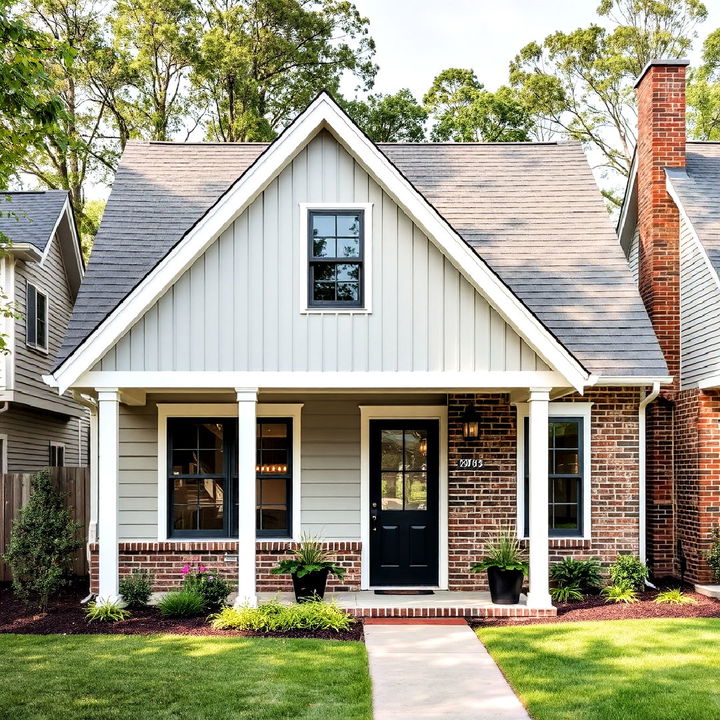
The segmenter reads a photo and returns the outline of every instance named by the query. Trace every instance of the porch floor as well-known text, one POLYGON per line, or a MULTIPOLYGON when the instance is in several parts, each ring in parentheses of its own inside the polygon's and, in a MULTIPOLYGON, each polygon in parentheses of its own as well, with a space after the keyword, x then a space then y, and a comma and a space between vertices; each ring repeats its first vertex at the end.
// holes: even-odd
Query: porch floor
MULTIPOLYGON (((556 608, 541 610, 531 609, 526 607, 526 596, 522 595, 518 605, 496 605, 491 602, 489 592, 477 591, 454 591, 436 590, 433 595, 377 595, 372 591, 344 592, 328 592, 325 596, 326 601, 333 601, 356 617, 508 617, 541 617, 556 616, 556 608)), ((258 592, 258 598, 261 602, 276 598, 283 602, 290 603, 294 601, 293 593, 258 592)))

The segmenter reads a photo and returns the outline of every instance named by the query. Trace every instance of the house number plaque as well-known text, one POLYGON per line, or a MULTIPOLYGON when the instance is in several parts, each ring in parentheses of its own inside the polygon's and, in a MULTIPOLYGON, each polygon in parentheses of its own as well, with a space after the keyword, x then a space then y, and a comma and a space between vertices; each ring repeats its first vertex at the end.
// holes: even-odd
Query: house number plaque
POLYGON ((461 470, 474 470, 483 468, 484 464, 483 460, 478 458, 458 458, 456 465, 456 469, 461 470))

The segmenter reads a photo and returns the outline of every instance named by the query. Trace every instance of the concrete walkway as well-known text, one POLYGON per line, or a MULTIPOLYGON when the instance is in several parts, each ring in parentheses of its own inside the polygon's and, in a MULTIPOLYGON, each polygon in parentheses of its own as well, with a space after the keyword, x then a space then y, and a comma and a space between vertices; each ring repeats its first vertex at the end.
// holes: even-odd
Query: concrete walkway
POLYGON ((500 671, 472 630, 466 625, 367 625, 364 630, 373 687, 374 720, 529 720, 529 716, 500 671))

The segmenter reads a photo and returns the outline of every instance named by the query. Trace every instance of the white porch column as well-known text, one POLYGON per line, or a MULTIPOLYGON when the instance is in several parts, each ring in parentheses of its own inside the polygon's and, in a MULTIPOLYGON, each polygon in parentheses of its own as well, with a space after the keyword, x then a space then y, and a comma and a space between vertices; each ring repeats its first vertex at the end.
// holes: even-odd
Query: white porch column
POLYGON ((238 538, 238 583, 236 604, 256 604, 256 427, 257 389, 236 389, 238 406, 238 519, 239 523, 238 538))
POLYGON ((118 461, 119 439, 119 389, 98 389, 98 444, 97 448, 98 466, 98 523, 99 545, 99 597, 115 599, 119 596, 118 527, 118 461))
POLYGON ((551 608, 552 604, 549 592, 548 510, 549 495, 548 488, 548 415, 549 389, 531 388, 529 399, 529 499, 529 578, 528 607, 539 609, 551 608))

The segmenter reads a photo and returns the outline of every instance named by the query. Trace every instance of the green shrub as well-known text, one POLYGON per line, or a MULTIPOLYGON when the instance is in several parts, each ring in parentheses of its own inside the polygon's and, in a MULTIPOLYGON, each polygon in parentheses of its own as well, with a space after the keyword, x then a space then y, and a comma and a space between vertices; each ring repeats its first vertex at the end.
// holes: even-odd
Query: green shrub
POLYGON ((705 556, 707 562, 712 572, 714 581, 716 582, 720 582, 720 527, 715 527, 712 532, 711 539, 711 546, 705 556))
POLYGON ((610 577, 613 585, 626 584, 632 588, 639 591, 643 590, 646 581, 648 577, 648 567, 638 557, 631 555, 622 555, 621 553, 610 567, 610 577))
POLYGON ((286 574, 295 575, 300 579, 309 573, 324 570, 342 580, 347 570, 333 560, 324 548, 321 540, 311 535, 303 534, 299 544, 291 557, 281 560, 276 567, 271 570, 271 574, 286 574))
POLYGON ((658 593, 654 601, 659 604, 670 604, 681 605, 696 604, 697 601, 693 598, 684 594, 681 589, 677 588, 658 593))
POLYGON ((95 622, 114 622, 126 619, 132 614, 126 609, 124 601, 114 601, 107 599, 98 599, 88 604, 85 613, 85 617, 88 623, 95 622))
POLYGON ((566 558, 550 566, 550 577, 556 584, 558 589, 565 588, 577 588, 581 594, 596 594, 602 586, 601 565, 597 559, 577 560, 570 558, 566 558))
POLYGON ((138 609, 146 606, 152 593, 153 575, 147 572, 135 570, 131 575, 127 576, 120 580, 119 589, 121 595, 128 608, 138 609))
POLYGON ((196 592, 203 597, 205 611, 209 612, 218 610, 225 602, 233 586, 216 573, 208 570, 201 565, 196 571, 186 565, 182 570, 184 577, 183 586, 185 590, 196 592))
POLYGON ((584 599, 584 595, 578 586, 570 585, 563 585, 565 586, 554 587, 550 589, 550 593, 553 599, 559 602, 566 602, 579 601, 584 599))
POLYGON ((476 573, 482 572, 492 567, 504 570, 520 570, 526 575, 528 571, 527 554, 521 546, 516 534, 509 528, 499 536, 488 543, 485 548, 485 557, 480 562, 474 563, 471 567, 471 572, 476 573))
POLYGON ((201 616, 204 611, 204 598, 197 592, 184 589, 179 591, 173 591, 166 594, 158 604, 157 607, 162 616, 168 618, 189 618, 201 616))
POLYGON ((321 630, 343 631, 351 627, 352 619, 346 612, 335 604, 321 601, 310 601, 289 605, 284 605, 274 600, 256 606, 226 607, 210 618, 211 625, 217 629, 226 629, 264 631, 321 630))
POLYGON ((42 471, 33 476, 31 483, 31 492, 28 503, 21 510, 18 518, 12 525, 10 542, 4 557, 13 575, 13 589, 17 597, 27 602, 37 604, 42 611, 47 609, 49 598, 67 584, 72 569, 73 555, 81 545, 75 537, 81 526, 73 521, 70 510, 64 505, 64 494, 55 488, 47 471, 42 471))
POLYGON ((605 603, 633 603, 638 601, 637 592, 628 582, 619 582, 606 587, 602 589, 601 593, 605 598, 605 603))

